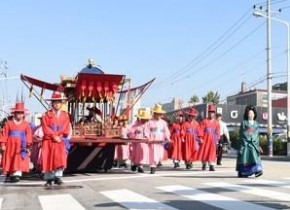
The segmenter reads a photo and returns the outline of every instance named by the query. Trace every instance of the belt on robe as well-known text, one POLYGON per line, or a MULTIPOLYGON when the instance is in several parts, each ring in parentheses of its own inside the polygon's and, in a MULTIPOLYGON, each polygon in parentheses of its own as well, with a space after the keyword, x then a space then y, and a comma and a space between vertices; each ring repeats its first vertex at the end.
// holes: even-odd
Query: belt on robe
POLYGON ((26 135, 24 131, 10 131, 8 135, 10 137, 16 137, 20 138, 21 144, 21 148, 20 152, 22 160, 23 159, 25 159, 27 155, 26 146, 26 135))
POLYGON ((205 128, 204 132, 208 134, 212 133, 213 135, 213 139, 216 144, 218 143, 219 138, 217 134, 216 129, 212 128, 205 128))

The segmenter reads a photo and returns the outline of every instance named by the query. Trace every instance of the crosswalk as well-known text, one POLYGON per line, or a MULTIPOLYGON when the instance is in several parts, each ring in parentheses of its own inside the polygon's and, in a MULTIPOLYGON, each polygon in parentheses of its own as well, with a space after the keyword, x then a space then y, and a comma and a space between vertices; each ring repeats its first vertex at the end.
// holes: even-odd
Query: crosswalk
POLYGON ((39 196, 39 200, 43 210, 61 209, 80 210, 85 210, 85 208, 76 200, 70 195, 68 194, 63 194, 59 195, 49 195, 39 196))
MULTIPOLYGON (((187 186, 179 184, 172 184, 158 186, 148 189, 144 192, 140 189, 130 187, 126 188, 103 190, 93 192, 92 198, 96 198, 92 203, 96 204, 101 200, 105 203, 114 203, 120 207, 115 209, 145 210, 144 209, 172 210, 181 209, 191 209, 181 207, 183 202, 191 202, 192 209, 199 209, 199 205, 207 206, 207 209, 244 210, 261 210, 284 209, 290 209, 290 179, 286 179, 281 181, 264 179, 240 179, 235 183, 230 183, 222 181, 214 182, 205 182, 201 183, 197 186, 187 186), (170 200, 179 201, 178 205, 170 200)), ((97 205, 92 205, 84 201, 85 199, 79 197, 79 193, 71 193, 67 190, 66 193, 49 193, 41 195, 35 195, 40 209, 46 210, 67 209, 73 210, 100 209, 112 209, 110 205, 100 205, 98 209, 97 205)), ((0 195, 0 210, 12 209, 6 205, 7 199, 13 199, 0 195)))

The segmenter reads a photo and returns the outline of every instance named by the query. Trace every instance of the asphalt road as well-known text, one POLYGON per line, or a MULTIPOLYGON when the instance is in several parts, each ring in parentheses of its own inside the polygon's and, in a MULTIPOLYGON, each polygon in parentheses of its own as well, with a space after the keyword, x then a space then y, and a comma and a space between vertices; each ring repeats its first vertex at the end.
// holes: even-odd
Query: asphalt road
POLYGON ((235 170, 235 159, 228 157, 223 160, 223 166, 216 166, 216 171, 212 172, 208 171, 201 171, 201 163, 195 163, 192 170, 186 170, 183 164, 181 169, 173 169, 171 161, 167 161, 154 175, 150 174, 148 169, 144 174, 138 173, 134 173, 127 169, 113 169, 105 173, 79 174, 70 174, 63 177, 64 185, 47 188, 44 187, 44 182, 36 176, 27 177, 16 184, 0 182, 0 210, 7 210, 17 209, 26 210, 38 210, 67 209, 71 210, 94 209, 104 210, 111 209, 117 210, 122 209, 198 209, 202 210, 217 209, 242 210, 249 209, 253 210, 272 209, 290 209, 290 161, 275 160, 267 158, 263 159, 264 175, 258 178, 237 178, 235 170))

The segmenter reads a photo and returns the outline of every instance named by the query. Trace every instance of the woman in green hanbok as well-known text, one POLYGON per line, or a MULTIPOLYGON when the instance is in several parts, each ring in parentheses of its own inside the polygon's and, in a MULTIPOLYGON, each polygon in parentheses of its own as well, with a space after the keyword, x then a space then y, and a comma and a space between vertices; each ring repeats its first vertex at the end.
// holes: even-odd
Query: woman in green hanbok
POLYGON ((260 153, 261 152, 259 144, 259 134, 258 130, 259 126, 256 120, 257 116, 257 112, 255 106, 247 106, 245 110, 244 117, 243 121, 241 122, 240 129, 240 135, 238 151, 236 171, 238 171, 238 177, 246 177, 254 175, 257 177, 261 176, 263 173, 261 164, 260 153))

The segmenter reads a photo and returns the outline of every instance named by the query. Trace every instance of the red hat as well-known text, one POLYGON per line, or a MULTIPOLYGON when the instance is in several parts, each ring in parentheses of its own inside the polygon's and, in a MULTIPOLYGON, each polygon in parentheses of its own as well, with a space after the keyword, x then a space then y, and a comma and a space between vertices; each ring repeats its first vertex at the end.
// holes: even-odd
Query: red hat
POLYGON ((216 112, 214 104, 209 104, 208 107, 208 112, 216 112))
POLYGON ((194 117, 198 116, 198 111, 196 109, 192 108, 190 108, 189 112, 186 112, 187 115, 194 116, 194 117))
POLYGON ((62 100, 60 101, 64 100, 68 100, 67 99, 64 94, 63 92, 55 91, 54 93, 53 91, 51 98, 49 99, 45 99, 48 100, 53 101, 57 101, 62 100))
POLYGON ((28 109, 26 109, 23 102, 16 102, 15 107, 11 108, 11 113, 19 112, 23 112, 24 113, 28 112, 28 109))

